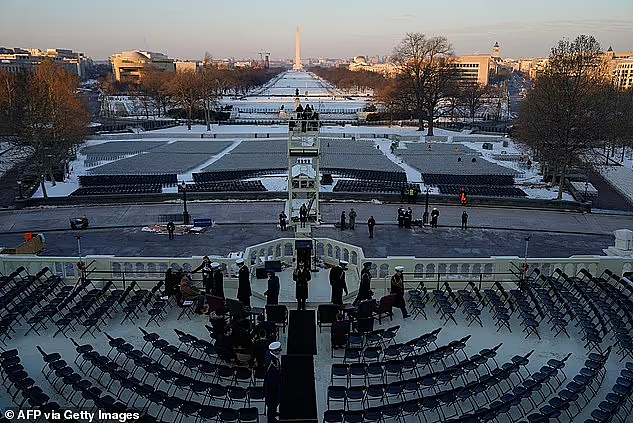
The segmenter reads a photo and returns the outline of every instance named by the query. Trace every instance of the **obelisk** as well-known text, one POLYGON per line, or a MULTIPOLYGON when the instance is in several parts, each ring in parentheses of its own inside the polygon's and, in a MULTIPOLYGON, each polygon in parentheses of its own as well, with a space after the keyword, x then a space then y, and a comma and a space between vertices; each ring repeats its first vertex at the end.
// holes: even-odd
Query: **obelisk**
POLYGON ((303 70, 302 64, 301 61, 301 38, 300 27, 296 27, 296 45, 295 58, 295 62, 293 66, 293 70, 297 70, 298 71, 303 70))

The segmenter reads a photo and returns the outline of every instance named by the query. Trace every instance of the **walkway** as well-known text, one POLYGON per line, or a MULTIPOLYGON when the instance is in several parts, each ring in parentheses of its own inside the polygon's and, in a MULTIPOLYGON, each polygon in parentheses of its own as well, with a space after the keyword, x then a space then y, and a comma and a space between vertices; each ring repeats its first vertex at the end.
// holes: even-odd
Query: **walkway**
POLYGON ((318 422, 316 398, 314 357, 317 353, 316 336, 316 319, 314 310, 298 311, 290 311, 288 333, 287 354, 282 357, 282 372, 283 382, 280 409, 280 422, 297 422, 314 423, 318 422))

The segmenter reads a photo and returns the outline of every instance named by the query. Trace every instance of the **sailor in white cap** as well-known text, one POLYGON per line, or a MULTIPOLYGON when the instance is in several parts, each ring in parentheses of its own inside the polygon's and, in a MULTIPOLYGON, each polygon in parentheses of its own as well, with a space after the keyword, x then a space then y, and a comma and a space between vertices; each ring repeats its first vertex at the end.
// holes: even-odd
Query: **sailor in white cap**
POLYGON ((265 357, 265 361, 264 365, 265 369, 264 388, 266 408, 266 412, 269 422, 276 421, 277 409, 280 402, 282 378, 280 365, 281 359, 281 343, 276 341, 271 343, 265 357))
POLYGON ((404 266, 395 266, 395 273, 391 279, 391 288, 390 293, 395 296, 393 306, 401 309, 404 320, 410 316, 409 315, 406 309, 406 303, 404 299, 404 281, 403 276, 404 266))
POLYGON ((221 267, 221 264, 217 262, 214 262, 210 264, 214 271, 213 274, 213 284, 212 295, 219 297, 224 298, 223 284, 223 280, 224 274, 221 267))
POLYGON ((250 307, 250 298, 252 294, 251 290, 250 279, 250 273, 245 263, 243 258, 239 258, 235 261, 239 269, 238 272, 238 284, 237 299, 246 307, 250 307))
POLYGON ((354 306, 356 306, 362 301, 371 299, 373 294, 370 288, 371 284, 371 270, 372 262, 364 262, 363 265, 363 269, 361 272, 361 279, 360 283, 357 297, 353 303, 354 306))
POLYGON ((331 301, 333 304, 342 305, 343 303, 343 292, 348 296, 348 290, 346 285, 345 274, 345 268, 348 262, 344 260, 340 260, 338 265, 335 266, 330 269, 329 278, 330 283, 331 287, 331 301))

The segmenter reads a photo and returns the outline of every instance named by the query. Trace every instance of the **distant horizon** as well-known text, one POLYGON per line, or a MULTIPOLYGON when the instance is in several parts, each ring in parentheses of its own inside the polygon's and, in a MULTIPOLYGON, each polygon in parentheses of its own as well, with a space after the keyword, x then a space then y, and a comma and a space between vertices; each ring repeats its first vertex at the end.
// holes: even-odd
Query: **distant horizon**
POLYGON ((343 3, 330 0, 322 0, 318 5, 292 2, 277 2, 274 8, 264 2, 244 0, 239 4, 216 5, 200 0, 190 0, 185 7, 163 0, 111 1, 106 4, 80 2, 76 0, 29 0, 28 4, 16 1, 0 3, 0 46, 11 48, 68 48, 99 61, 106 60, 114 54, 135 49, 164 53, 171 58, 186 60, 201 60, 208 51, 214 58, 259 59, 259 51, 270 52, 270 60, 291 60, 294 56, 294 28, 300 25, 302 32, 302 58, 323 58, 350 59, 356 56, 389 56, 407 32, 421 32, 430 36, 443 35, 451 42, 456 55, 489 54, 495 41, 500 44, 501 58, 518 58, 549 57, 550 49, 562 38, 572 39, 581 34, 594 35, 605 51, 611 46, 616 51, 633 51, 633 27, 633 3, 629 0, 607 0, 597 3, 586 0, 576 0, 572 9, 567 5, 544 0, 533 0, 531 4, 511 4, 498 0, 489 0, 483 4, 475 4, 467 0, 456 0, 448 4, 422 4, 414 0, 400 0, 397 5, 371 1, 349 0, 343 3))

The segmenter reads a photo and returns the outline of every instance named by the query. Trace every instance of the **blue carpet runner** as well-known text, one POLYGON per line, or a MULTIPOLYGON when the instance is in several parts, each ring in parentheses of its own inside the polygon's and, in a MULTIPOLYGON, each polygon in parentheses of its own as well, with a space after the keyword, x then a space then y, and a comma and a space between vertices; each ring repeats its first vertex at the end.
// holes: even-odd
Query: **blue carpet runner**
POLYGON ((282 358, 282 376, 283 380, 279 421, 283 422, 304 423, 318 423, 316 400, 314 358, 317 352, 316 345, 316 327, 315 310, 290 311, 289 319, 287 353, 282 358))

